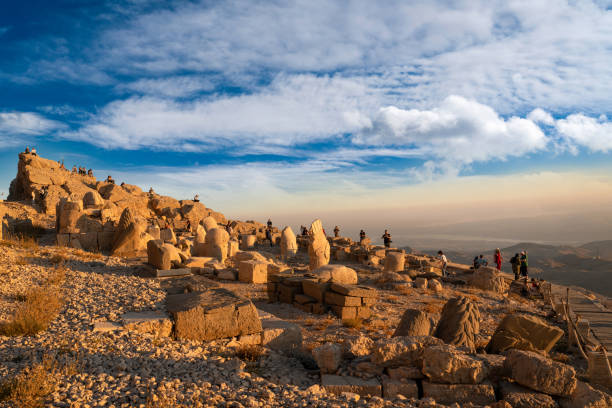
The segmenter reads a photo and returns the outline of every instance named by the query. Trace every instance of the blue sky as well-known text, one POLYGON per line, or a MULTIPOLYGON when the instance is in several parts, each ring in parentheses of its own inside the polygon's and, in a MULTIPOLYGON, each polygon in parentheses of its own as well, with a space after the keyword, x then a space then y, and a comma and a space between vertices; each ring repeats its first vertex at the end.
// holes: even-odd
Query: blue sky
POLYGON ((490 175, 505 177, 532 172, 598 172, 609 168, 612 141, 612 2, 608 1, 289 1, 126 1, 27 1, 2 3, 0 21, 0 190, 6 191, 16 169, 16 153, 26 145, 36 146, 43 156, 94 168, 99 179, 110 173, 129 182, 184 198, 198 191, 209 206, 241 215, 293 208, 297 214, 320 196, 333 195, 334 205, 359 210, 372 205, 364 199, 390 189, 490 175), (269 199, 276 194, 283 203, 269 199))

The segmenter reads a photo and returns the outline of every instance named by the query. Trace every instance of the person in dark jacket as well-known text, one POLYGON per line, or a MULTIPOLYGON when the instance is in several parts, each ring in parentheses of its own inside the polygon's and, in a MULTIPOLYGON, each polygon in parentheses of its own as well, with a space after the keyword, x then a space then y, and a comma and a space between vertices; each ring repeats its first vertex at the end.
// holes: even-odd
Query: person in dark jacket
POLYGON ((392 241, 391 238, 391 234, 386 229, 382 237, 384 242, 384 246, 387 248, 389 248, 392 241))
POLYGON ((519 253, 516 253, 510 260, 511 265, 513 273, 514 273, 514 280, 518 280, 520 276, 520 257, 519 253))
POLYGON ((528 259, 526 250, 521 252, 520 261, 520 273, 527 281, 528 275, 528 259))

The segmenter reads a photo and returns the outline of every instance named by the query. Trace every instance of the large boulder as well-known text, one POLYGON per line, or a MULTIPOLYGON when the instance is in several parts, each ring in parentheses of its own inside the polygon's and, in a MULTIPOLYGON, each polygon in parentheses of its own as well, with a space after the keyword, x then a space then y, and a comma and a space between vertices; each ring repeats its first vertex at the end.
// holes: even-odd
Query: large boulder
POLYGON ((574 368, 565 364, 551 360, 544 356, 535 352, 516 350, 510 350, 506 356, 505 365, 509 371, 512 379, 517 383, 524 386, 543 393, 552 395, 570 397, 573 393, 577 384, 576 374, 574 368))
POLYGON ((83 197, 83 206, 85 209, 92 208, 102 208, 106 202, 104 200, 98 192, 94 190, 92 190, 85 193, 83 197))
POLYGON ((110 183, 105 183, 101 184, 98 190, 100 194, 104 199, 114 203, 124 200, 129 200, 132 195, 121 186, 116 184, 110 183))
POLYGON ((293 232, 290 226, 286 226, 282 231, 281 236, 280 248, 281 252, 281 258, 284 259, 294 256, 297 253, 298 247, 295 234, 293 232))
POLYGON ((498 293, 504 293, 507 289, 507 285, 504 280, 504 279, 497 269, 491 267, 487 267, 483 266, 475 270, 470 282, 471 285, 478 288, 482 290, 490 291, 498 293))
POLYGON ((424 398, 431 398, 435 400, 437 404, 449 405, 457 403, 461 406, 470 403, 479 406, 489 406, 496 402, 494 387, 490 384, 440 384, 423 381, 422 385, 424 398))
POLYGON ((309 244, 308 248, 309 260, 309 268, 311 272, 322 266, 329 264, 330 258, 330 245, 324 233, 321 221, 318 219, 313 221, 309 230, 309 244))
POLYGON ((337 371, 342 361, 343 349, 339 344, 333 343, 327 343, 312 350, 312 354, 322 374, 330 373, 332 374, 337 371))
POLYGON ((372 351, 374 344, 373 340, 361 334, 360 335, 346 338, 343 344, 346 353, 351 356, 358 357, 364 357, 370 355, 372 351))
POLYGON ((125 208, 120 218, 119 222, 115 231, 111 254, 115 256, 123 256, 127 257, 139 255, 147 249, 147 243, 151 238, 145 231, 145 226, 136 222, 130 208, 125 208))
POLYGON ((504 401, 510 403, 513 408, 558 408, 557 402, 549 395, 531 390, 510 382, 502 381, 500 384, 500 395, 504 401))
POLYGON ((488 372, 487 367, 483 361, 470 356, 457 350, 454 346, 448 345, 426 347, 423 352, 423 364, 422 371, 431 381, 437 383, 460 384, 476 384, 480 383, 487 378, 488 372))
POLYGON ((148 263, 158 269, 163 270, 171 269, 174 261, 176 264, 181 262, 179 251, 175 247, 160 240, 149 240, 147 243, 147 249, 148 263))
POLYGON ((608 408, 612 407, 612 396, 605 392, 595 389, 588 384, 581 381, 578 381, 576 388, 569 398, 561 398, 559 401, 561 408, 608 408))
POLYGON ((220 262, 224 262, 227 257, 229 237, 229 235, 224 229, 220 228, 214 228, 207 231, 205 239, 206 254, 203 256, 209 256, 217 258, 220 262))
POLYGON ((342 265, 324 265, 312 271, 312 274, 317 278, 319 282, 326 282, 344 284, 357 284, 358 280, 357 273, 352 269, 342 265))
POLYGON ((82 203, 75 201, 69 201, 66 199, 61 199, 57 205, 56 214, 56 229, 58 234, 79 233, 77 223, 83 214, 82 203))
POLYGON ((371 361, 377 364, 387 367, 409 366, 418 367, 422 366, 422 355, 423 351, 426 347, 443 344, 441 340, 430 336, 413 336, 409 337, 395 337, 388 339, 381 339, 374 344, 371 357, 371 361))
POLYGON ((180 209, 183 219, 189 220, 192 226, 199 225, 200 221, 207 217, 209 215, 209 211, 202 203, 198 202, 189 201, 180 202, 182 205, 180 209))
POLYGON ((458 346, 464 346, 470 349, 475 349, 475 336, 479 333, 480 325, 480 314, 477 305, 466 297, 461 296, 459 297, 450 299, 445 305, 442 311, 442 314, 435 331, 434 336, 443 340, 444 342, 458 346))
POLYGON ((418 309, 407 309, 402 316, 400 322, 393 335, 393 337, 404 336, 428 336, 431 334, 432 328, 431 320, 427 313, 418 309))
POLYGON ((179 201, 171 197, 167 196, 156 196, 150 199, 148 203, 149 208, 154 211, 155 214, 159 216, 171 213, 173 209, 178 211, 180 207, 179 201))
POLYGON ((549 352, 552 348, 563 335, 564 331, 557 327, 550 325, 540 318, 532 315, 514 313, 506 315, 497 328, 490 341, 487 347, 487 352, 495 354, 498 354, 510 349, 518 349, 523 350, 549 352))
POLYGON ((400 252, 388 252, 385 257, 384 270, 386 272, 399 272, 404 271, 405 263, 405 254, 400 252))
POLYGON ((206 217, 202 220, 202 224, 204 228, 207 233, 213 229, 217 228, 218 226, 217 222, 214 217, 210 216, 207 217, 206 217))
POLYGON ((170 295, 167 298, 167 310, 175 320, 175 334, 177 338, 190 340, 205 341, 251 334, 262 332, 262 325, 256 308, 250 300, 240 297, 227 289, 219 288, 209 288, 208 290, 170 295))
POLYGON ((202 243, 201 244, 205 243, 206 233, 206 231, 204 227, 200 224, 198 224, 195 231, 195 235, 194 244, 198 243, 198 244, 202 243))

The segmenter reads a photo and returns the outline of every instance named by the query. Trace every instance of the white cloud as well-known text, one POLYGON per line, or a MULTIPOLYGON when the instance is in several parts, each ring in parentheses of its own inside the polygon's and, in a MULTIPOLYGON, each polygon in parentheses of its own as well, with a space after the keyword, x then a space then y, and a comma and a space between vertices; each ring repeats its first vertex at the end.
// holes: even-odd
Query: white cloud
POLYGON ((573 152, 577 152, 577 148, 581 146, 587 148, 593 152, 602 152, 606 153, 612 150, 612 122, 609 122, 604 116, 598 119, 586 116, 583 114, 573 114, 556 122, 556 127, 564 142, 565 141, 573 152))
POLYGON ((176 98, 181 97, 187 97, 202 91, 209 91, 214 89, 214 83, 207 78, 192 76, 179 76, 175 77, 146 79, 140 79, 136 81, 119 85, 117 88, 123 91, 130 91, 146 95, 176 98))
POLYGON ((362 82, 335 77, 317 77, 310 75, 280 76, 270 86, 251 94, 181 102, 149 97, 136 97, 110 103, 76 132, 66 132, 60 135, 65 138, 84 141, 108 148, 138 149, 143 148, 160 148, 176 150, 204 150, 222 147, 236 147, 250 150, 276 146, 280 147, 329 139, 341 133, 356 131, 370 122, 365 112, 373 111, 378 104, 377 97, 362 82))
POLYGON ((542 123, 542 124, 551 126, 554 125, 555 121, 551 114, 547 112, 540 108, 537 108, 528 114, 527 118, 531 120, 535 123, 542 123))
POLYGON ((63 124, 46 118, 36 113, 28 112, 0 112, 0 147, 6 147, 20 145, 25 141, 32 137, 46 134, 61 128, 63 124))
POLYGON ((387 2, 382 5, 376 2, 355 0, 342 5, 322 0, 300 0, 284 3, 238 0, 232 2, 192 3, 136 16, 123 27, 106 31, 99 40, 100 47, 93 47, 91 64, 106 72, 121 75, 169 75, 186 70, 201 73, 218 72, 229 80, 252 75, 254 82, 269 73, 342 72, 345 77, 369 78, 370 83, 414 105, 430 106, 450 94, 462 95, 489 105, 504 114, 541 107, 561 113, 571 110, 611 110, 612 72, 609 49, 612 45, 612 11, 590 1, 566 2, 543 0, 536 2, 513 1, 461 2, 450 5, 447 1, 387 2))
POLYGON ((475 162, 483 162, 496 159, 504 161, 507 157, 520 156, 545 148, 549 139, 532 120, 514 117, 503 120, 491 107, 457 96, 448 96, 439 107, 428 110, 411 109, 407 110, 392 106, 381 108, 371 127, 354 137, 355 143, 370 146, 397 146, 410 149, 417 152, 425 158, 432 158, 436 160, 428 163, 425 170, 431 171, 441 169, 446 173, 460 170, 461 166, 475 162))
POLYGON ((12 135, 16 136, 21 135, 40 135, 49 132, 62 126, 60 123, 47 119, 36 113, 26 112, 0 112, 0 135, 8 136, 12 135))

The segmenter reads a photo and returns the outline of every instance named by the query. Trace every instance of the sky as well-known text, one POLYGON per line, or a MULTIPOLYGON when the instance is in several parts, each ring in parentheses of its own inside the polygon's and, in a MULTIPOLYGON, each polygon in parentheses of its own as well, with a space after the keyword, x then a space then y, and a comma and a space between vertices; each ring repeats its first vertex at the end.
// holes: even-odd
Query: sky
MULTIPOLYGON (((17 153, 27 145, 35 147, 42 156, 92 168, 99 179, 111 173, 116 179, 180 198, 189 198, 198 192, 204 204, 233 218, 274 218, 280 223, 300 225, 320 216, 327 225, 339 223, 352 235, 364 225, 376 232, 388 227, 409 244, 411 230, 435 232, 436 226, 520 218, 525 230, 524 239, 541 240, 536 221, 543 216, 572 214, 576 220, 612 216, 612 1, 328 1, 64 0, 4 2, 0 9, 0 191, 6 193, 16 170, 17 153)), ((581 233, 585 240, 607 235, 594 227, 581 233)), ((494 238, 509 238, 501 230, 494 238)))

